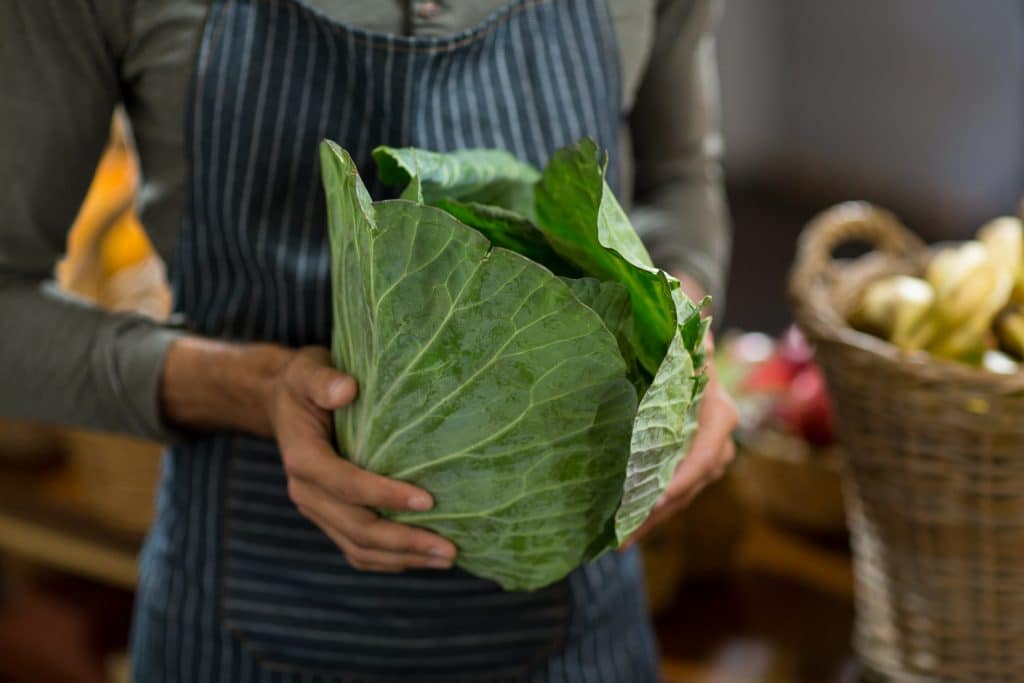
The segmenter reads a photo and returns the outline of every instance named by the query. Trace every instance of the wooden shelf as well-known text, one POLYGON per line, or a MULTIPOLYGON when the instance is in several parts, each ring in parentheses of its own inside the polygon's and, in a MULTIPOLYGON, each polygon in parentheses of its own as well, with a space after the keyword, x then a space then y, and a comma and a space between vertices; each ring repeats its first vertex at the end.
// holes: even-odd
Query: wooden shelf
POLYGON ((850 641, 853 616, 852 592, 853 582, 849 553, 842 540, 817 541, 756 516, 751 519, 734 552, 730 566, 719 573, 691 579, 683 585, 673 605, 658 616, 656 623, 662 655, 662 680, 666 683, 853 683, 861 679, 850 641))
POLYGON ((141 543, 141 537, 109 528, 91 514, 83 502, 72 475, 64 467, 40 471, 0 470, 0 551, 45 567, 65 571, 117 587, 134 589, 137 579, 137 556, 141 543))
POLYGON ((737 550, 735 561, 735 571, 760 572, 791 578, 817 590, 831 594, 840 600, 852 600, 854 580, 849 550, 846 546, 832 541, 828 543, 811 541, 805 536, 772 523, 762 518, 755 518, 737 550))

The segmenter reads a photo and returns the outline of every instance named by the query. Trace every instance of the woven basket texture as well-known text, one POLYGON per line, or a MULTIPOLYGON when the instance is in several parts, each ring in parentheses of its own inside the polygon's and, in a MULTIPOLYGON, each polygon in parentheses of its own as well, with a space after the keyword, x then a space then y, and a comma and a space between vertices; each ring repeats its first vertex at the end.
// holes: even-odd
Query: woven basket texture
POLYGON ((790 281, 790 297, 796 319, 817 349, 836 406, 840 437, 847 460, 844 480, 856 578, 855 648, 869 671, 891 681, 1024 681, 1024 374, 1000 375, 920 353, 906 354, 887 342, 851 329, 845 318, 865 286, 878 277, 894 273, 920 273, 931 252, 889 212, 864 203, 846 203, 825 211, 809 224, 802 235, 790 281), (838 247, 849 242, 867 243, 874 250, 863 258, 839 260, 832 257, 838 247))

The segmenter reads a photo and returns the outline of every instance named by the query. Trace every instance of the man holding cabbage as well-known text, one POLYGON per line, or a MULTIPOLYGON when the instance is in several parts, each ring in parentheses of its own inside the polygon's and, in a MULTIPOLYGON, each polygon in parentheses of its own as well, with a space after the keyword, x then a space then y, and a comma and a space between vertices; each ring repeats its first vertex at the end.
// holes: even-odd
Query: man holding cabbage
POLYGON ((654 681, 656 648, 645 611, 635 540, 683 506, 729 463, 735 411, 705 363, 701 296, 721 292, 729 241, 720 182, 713 40, 717 3, 707 0, 547 0, 356 3, 349 0, 14 0, 0 10, 0 65, 11 85, 0 108, 4 223, 0 236, 1 413, 167 440, 157 516, 143 552, 132 646, 137 681, 654 681), (120 102, 129 114, 144 176, 139 209, 152 242, 171 267, 177 325, 103 312, 54 292, 47 283, 103 145, 111 112, 120 102))

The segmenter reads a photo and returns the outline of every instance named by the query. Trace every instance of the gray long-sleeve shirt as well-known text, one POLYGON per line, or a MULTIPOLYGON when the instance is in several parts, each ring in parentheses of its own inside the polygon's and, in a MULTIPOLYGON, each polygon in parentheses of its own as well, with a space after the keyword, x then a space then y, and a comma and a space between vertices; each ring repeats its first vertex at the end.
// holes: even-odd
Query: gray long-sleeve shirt
MULTIPOLYGON (((185 203, 184 117, 186 93, 209 0, 7 0, 0 4, 0 343, 0 415, 30 418, 159 438, 165 435, 158 404, 159 377, 167 348, 181 332, 137 316, 107 313, 61 294, 52 285, 52 273, 104 145, 113 108, 122 102, 130 117, 143 175, 139 208, 142 221, 159 254, 170 264, 185 203)), ((658 265, 688 273, 713 293, 720 293, 729 250, 729 234, 720 181, 720 144, 713 37, 717 0, 609 0, 618 38, 624 82, 622 107, 629 115, 618 152, 625 171, 623 199, 658 265)), ((505 0, 396 1, 304 0, 330 16, 372 31, 443 36, 474 25, 503 4, 505 0)))

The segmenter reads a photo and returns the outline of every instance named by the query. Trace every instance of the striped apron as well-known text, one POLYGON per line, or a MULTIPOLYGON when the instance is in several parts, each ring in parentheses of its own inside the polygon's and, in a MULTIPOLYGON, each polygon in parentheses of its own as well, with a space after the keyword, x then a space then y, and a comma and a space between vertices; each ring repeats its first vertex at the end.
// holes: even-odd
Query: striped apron
MULTIPOLYGON (((177 308, 203 336, 329 346, 331 326, 329 260, 324 200, 319 177, 317 146, 327 136, 350 150, 376 198, 386 194, 373 178, 372 148, 380 144, 447 150, 469 147, 501 147, 540 166, 555 148, 590 134, 605 148, 616 149, 620 102, 617 47, 604 0, 518 0, 470 30, 444 38, 403 37, 366 32, 333 21, 295 0, 214 0, 205 25, 190 93, 186 131, 190 196, 174 269, 177 308)), ((167 454, 159 496, 158 517, 144 548, 133 638, 136 680, 143 683, 477 681, 643 682, 656 680, 654 644, 643 602, 641 573, 636 553, 608 554, 553 586, 531 593, 503 592, 497 585, 455 569, 389 575, 354 571, 334 544, 292 507, 278 451, 272 441, 224 433, 178 442, 167 454)))

